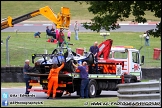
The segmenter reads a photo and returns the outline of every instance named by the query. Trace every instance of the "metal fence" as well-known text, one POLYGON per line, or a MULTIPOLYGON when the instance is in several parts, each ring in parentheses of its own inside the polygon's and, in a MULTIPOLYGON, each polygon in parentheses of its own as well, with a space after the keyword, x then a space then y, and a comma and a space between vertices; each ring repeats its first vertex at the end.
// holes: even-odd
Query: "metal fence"
MULTIPOLYGON (((20 43, 16 43, 12 42, 14 40, 10 40, 14 38, 11 37, 11 38, 8 43, 6 43, 1 45, 1 67, 4 66, 23 66, 24 64, 25 59, 29 59, 31 62, 32 58, 32 54, 43 54, 48 51, 48 53, 52 53, 53 50, 56 46, 56 44, 50 44, 47 42, 43 43, 43 44, 38 41, 40 40, 36 39, 31 43, 25 42, 24 40, 24 44, 22 41, 20 45, 20 43), (17 46, 16 48, 13 46, 17 46), (38 45, 39 47, 39 48, 37 47, 38 45), (48 46, 51 45, 50 47, 48 46)), ((31 66, 34 64, 30 64, 31 66)), ((46 38, 45 42, 47 40, 46 38)))
POLYGON ((119 98, 118 103, 119 103, 118 106, 121 107, 160 107, 161 105, 161 77, 159 81, 142 82, 136 83, 129 83, 121 84, 117 85, 119 89, 118 92, 120 94, 116 96, 119 98))

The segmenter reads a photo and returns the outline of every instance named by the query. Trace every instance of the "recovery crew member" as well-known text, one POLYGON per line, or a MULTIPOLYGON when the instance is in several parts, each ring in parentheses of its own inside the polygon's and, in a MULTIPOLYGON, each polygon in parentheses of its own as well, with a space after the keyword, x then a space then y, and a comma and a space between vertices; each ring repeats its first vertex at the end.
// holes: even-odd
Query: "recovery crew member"
MULTIPOLYGON (((94 54, 94 58, 96 63, 95 64, 95 71, 97 75, 98 73, 98 60, 97 56, 98 56, 99 49, 97 45, 98 45, 98 42, 96 41, 93 46, 90 47, 89 51, 93 53, 94 54)), ((92 66, 90 64, 89 69, 89 70, 92 74, 93 73, 92 70, 92 66)))
POLYGON ((81 86, 80 87, 80 98, 88 98, 88 86, 89 82, 88 73, 88 69, 87 62, 84 61, 81 65, 80 63, 79 66, 78 66, 73 63, 73 66, 78 69, 80 70, 81 86))
POLYGON ((53 98, 55 98, 56 94, 56 90, 58 87, 58 76, 60 71, 64 66, 64 61, 60 67, 57 66, 57 64, 53 64, 52 66, 52 70, 51 68, 49 75, 47 79, 48 79, 48 88, 47 95, 47 99, 49 99, 51 92, 52 86, 53 88, 53 98))
POLYGON ((31 70, 33 69, 31 68, 33 67, 29 66, 30 62, 28 59, 26 61, 25 59, 25 64, 23 68, 23 72, 24 78, 26 85, 26 90, 25 94, 29 94, 31 92, 27 90, 30 89, 33 87, 29 85, 29 81, 31 80, 31 77, 25 73, 32 71, 31 70))

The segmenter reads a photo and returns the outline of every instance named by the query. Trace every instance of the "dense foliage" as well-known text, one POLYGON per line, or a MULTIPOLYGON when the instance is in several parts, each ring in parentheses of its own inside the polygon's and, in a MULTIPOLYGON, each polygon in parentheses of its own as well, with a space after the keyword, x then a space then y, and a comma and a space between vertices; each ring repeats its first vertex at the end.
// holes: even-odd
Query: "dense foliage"
MULTIPOLYGON (((85 2, 91 6, 88 9, 88 11, 93 13, 95 16, 92 20, 91 18, 91 22, 87 22, 83 23, 83 26, 87 29, 91 29, 91 30, 99 32, 100 30, 104 29, 107 31, 116 29, 120 28, 120 25, 117 25, 117 21, 124 21, 127 17, 128 19, 131 14, 136 18, 132 21, 134 22, 143 23, 147 22, 147 18, 144 18, 145 13, 146 11, 150 11, 153 12, 155 17, 161 18, 161 1, 81 1, 83 2, 75 1, 78 2, 81 4, 84 2, 85 2)), ((149 30, 149 33, 155 37, 161 37, 161 21, 156 27, 151 30, 149 30)))

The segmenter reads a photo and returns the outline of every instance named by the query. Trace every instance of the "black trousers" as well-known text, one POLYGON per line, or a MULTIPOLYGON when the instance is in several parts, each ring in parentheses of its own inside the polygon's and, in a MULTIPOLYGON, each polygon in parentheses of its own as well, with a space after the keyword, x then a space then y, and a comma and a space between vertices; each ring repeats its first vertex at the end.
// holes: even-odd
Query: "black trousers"
POLYGON ((29 94, 31 92, 29 91, 27 90, 32 88, 32 86, 29 86, 29 81, 32 79, 30 78, 24 78, 25 80, 26 86, 26 90, 25 94, 29 94))

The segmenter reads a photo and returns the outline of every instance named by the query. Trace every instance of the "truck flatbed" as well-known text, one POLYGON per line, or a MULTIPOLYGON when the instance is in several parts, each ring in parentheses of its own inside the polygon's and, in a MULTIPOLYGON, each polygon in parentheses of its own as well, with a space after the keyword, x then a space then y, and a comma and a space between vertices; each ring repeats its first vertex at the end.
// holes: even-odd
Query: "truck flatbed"
MULTIPOLYGON (((92 79, 122 79, 120 77, 122 76, 118 75, 113 74, 115 75, 109 74, 89 74, 89 78, 92 79)), ((59 74, 59 77, 65 77, 68 78, 66 77, 80 78, 80 73, 68 73, 64 74, 59 74)), ((28 73, 26 74, 34 77, 48 76, 48 74, 44 74, 32 73, 28 73)))

